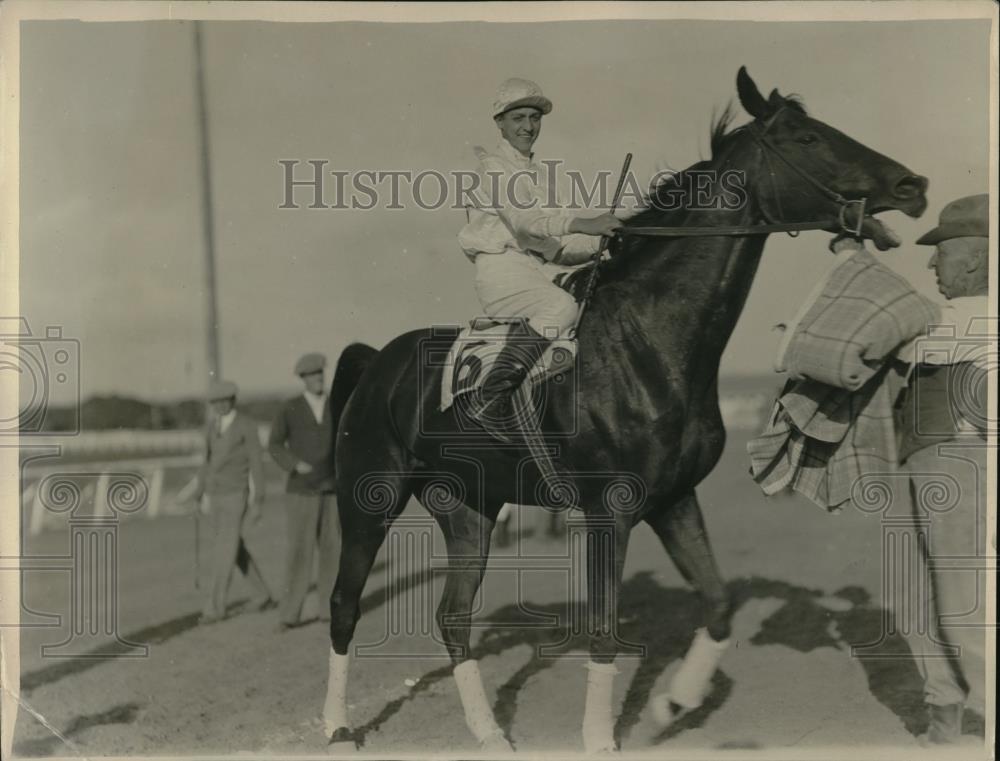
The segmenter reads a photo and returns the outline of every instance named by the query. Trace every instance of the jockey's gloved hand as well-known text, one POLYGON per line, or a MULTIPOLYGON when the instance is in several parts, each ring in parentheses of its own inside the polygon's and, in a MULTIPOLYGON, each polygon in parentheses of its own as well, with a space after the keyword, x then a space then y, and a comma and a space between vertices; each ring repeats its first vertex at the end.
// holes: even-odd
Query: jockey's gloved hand
POLYGON ((604 236, 613 237, 618 229, 622 227, 621 220, 610 213, 604 213, 596 217, 577 217, 572 220, 569 230, 570 233, 580 233, 595 236, 604 236))

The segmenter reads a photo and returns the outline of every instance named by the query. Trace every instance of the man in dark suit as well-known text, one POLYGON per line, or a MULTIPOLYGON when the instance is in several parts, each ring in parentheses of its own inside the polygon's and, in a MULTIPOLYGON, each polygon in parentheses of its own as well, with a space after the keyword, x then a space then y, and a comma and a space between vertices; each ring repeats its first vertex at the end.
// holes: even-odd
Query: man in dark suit
POLYGON ((937 247, 928 265, 936 273, 939 289, 946 299, 939 328, 906 349, 913 356, 900 356, 913 362, 912 375, 895 409, 900 465, 906 477, 895 495, 927 537, 926 553, 916 553, 917 567, 897 582, 910 578, 909 589, 899 590, 899 616, 924 683, 924 694, 931 720, 924 743, 948 744, 960 741, 966 706, 985 718, 986 664, 986 635, 994 630, 986 618, 986 575, 996 562, 996 545, 987 537, 987 429, 996 424, 987 420, 986 399, 992 357, 988 341, 988 199, 986 194, 962 198, 945 206, 938 226, 916 242, 937 247), (912 583, 923 577, 931 583, 912 583))
POLYGON ((209 397, 212 413, 206 434, 206 460, 194 480, 193 496, 200 501, 204 496, 211 537, 210 583, 199 623, 208 624, 225 618, 228 591, 234 563, 256 590, 251 607, 263 611, 275 605, 255 558, 260 556, 257 534, 254 530, 260 520, 265 491, 261 452, 256 423, 235 409, 237 386, 229 381, 216 381, 210 388, 209 397))
POLYGON ((281 602, 280 626, 283 631, 300 623, 304 602, 312 576, 314 549, 319 544, 319 562, 317 584, 319 618, 329 620, 329 602, 338 568, 340 551, 340 529, 334 494, 335 481, 333 456, 334 432, 324 374, 327 359, 321 354, 311 353, 299 358, 294 370, 304 384, 304 392, 286 402, 276 415, 270 431, 269 451, 276 463, 289 473, 286 488, 287 557, 286 568, 286 593, 281 602))

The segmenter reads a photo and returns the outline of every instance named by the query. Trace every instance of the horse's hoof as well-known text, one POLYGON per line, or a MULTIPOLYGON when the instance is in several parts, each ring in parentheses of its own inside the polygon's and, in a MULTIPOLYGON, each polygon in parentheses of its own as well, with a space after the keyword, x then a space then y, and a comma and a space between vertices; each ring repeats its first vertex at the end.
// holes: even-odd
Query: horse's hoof
POLYGON ((513 747, 503 734, 501 730, 492 734, 481 740, 479 744, 481 752, 488 754, 507 754, 515 752, 513 747))
POLYGON ((597 756, 618 755, 619 749, 614 741, 598 743, 591 745, 585 744, 584 754, 588 756, 597 756))
POLYGON ((585 728, 583 736, 584 754, 589 756, 592 755, 600 755, 617 754, 619 750, 618 746, 613 736, 613 732, 592 732, 589 737, 585 728))
POLYGON ((331 733, 327 732, 328 740, 328 749, 337 752, 352 752, 358 750, 358 745, 351 729, 342 726, 338 728, 331 733))
POLYGON ((661 693, 653 698, 651 702, 651 709, 654 720, 663 728, 668 727, 684 715, 688 711, 673 701, 669 693, 661 693))

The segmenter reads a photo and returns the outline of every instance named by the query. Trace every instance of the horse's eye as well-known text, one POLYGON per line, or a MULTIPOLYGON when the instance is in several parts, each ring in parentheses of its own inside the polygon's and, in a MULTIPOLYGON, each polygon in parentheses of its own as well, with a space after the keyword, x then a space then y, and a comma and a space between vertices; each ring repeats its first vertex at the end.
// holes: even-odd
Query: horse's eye
POLYGON ((815 133, 807 133, 795 139, 797 142, 803 145, 810 145, 818 141, 818 137, 815 133))

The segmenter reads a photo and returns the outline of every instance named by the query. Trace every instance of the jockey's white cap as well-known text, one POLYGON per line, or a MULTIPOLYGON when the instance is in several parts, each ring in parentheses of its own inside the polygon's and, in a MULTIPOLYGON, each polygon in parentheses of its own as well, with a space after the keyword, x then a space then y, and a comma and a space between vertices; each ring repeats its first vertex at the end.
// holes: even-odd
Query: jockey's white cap
POLYGON ((493 116, 495 117, 515 108, 530 106, 537 108, 544 114, 550 113, 553 107, 552 102, 544 96, 540 87, 534 82, 526 79, 516 78, 509 78, 499 86, 493 105, 493 116))

